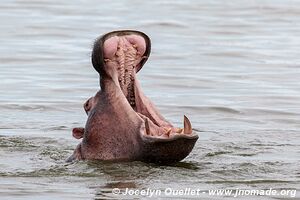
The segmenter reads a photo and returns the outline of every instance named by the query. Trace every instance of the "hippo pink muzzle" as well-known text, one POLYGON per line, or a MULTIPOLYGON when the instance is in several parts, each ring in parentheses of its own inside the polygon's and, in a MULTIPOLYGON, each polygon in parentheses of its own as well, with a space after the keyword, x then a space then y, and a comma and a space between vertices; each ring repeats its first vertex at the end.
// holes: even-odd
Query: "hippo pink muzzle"
POLYGON ((105 160, 128 161, 138 160, 148 162, 154 162, 167 163, 180 161, 186 157, 192 150, 199 136, 193 132, 189 119, 184 115, 183 128, 175 127, 163 117, 148 98, 143 93, 140 85, 137 79, 136 74, 142 67, 150 55, 151 45, 149 37, 142 32, 129 30, 111 32, 104 35, 95 42, 92 54, 92 62, 95 69, 100 75, 100 85, 101 89, 95 96, 88 99, 84 106, 84 108, 88 116, 85 128, 73 128, 73 136, 78 139, 83 138, 68 161, 84 159, 93 160, 105 160))

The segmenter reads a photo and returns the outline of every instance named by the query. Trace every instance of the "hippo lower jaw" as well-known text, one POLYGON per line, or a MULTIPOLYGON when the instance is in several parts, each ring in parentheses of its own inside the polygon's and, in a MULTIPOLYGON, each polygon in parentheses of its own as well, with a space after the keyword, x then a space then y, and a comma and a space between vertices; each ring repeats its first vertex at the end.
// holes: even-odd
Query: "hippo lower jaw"
POLYGON ((135 74, 140 70, 150 54, 150 40, 145 34, 135 31, 117 31, 106 34, 96 41, 93 51, 92 58, 93 66, 99 73, 101 78, 100 81, 101 91, 89 101, 93 102, 93 105, 88 105, 88 101, 84 106, 88 116, 88 120, 85 129, 73 129, 73 136, 78 139, 83 137, 82 143, 75 151, 72 158, 83 159, 118 160, 140 160, 150 162, 163 162, 167 163, 179 161, 186 157, 192 150, 199 136, 192 131, 191 123, 185 115, 184 118, 184 128, 176 128, 163 117, 148 98, 143 93, 135 74))

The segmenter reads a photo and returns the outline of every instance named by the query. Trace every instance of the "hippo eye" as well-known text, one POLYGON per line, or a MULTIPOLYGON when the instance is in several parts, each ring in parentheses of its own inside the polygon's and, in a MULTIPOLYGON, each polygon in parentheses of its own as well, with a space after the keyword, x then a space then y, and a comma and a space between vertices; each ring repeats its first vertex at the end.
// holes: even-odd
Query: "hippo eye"
POLYGON ((87 109, 88 109, 89 103, 89 101, 88 101, 84 104, 84 108, 87 109))

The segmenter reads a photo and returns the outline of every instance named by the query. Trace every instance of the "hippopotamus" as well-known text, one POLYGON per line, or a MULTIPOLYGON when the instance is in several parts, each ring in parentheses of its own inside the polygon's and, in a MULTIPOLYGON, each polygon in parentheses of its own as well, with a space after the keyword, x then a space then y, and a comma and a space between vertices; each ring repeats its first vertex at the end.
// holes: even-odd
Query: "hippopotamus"
POLYGON ((67 161, 80 160, 128 161, 138 161, 160 163, 170 163, 177 162, 185 158, 192 150, 199 137, 193 130, 189 119, 184 115, 183 128, 178 128, 174 126, 162 116, 158 110, 150 100, 142 91, 141 86, 137 78, 137 74, 141 69, 149 57, 151 49, 151 42, 149 37, 143 32, 132 30, 123 30, 119 31, 115 31, 105 34, 97 39, 94 44, 91 57, 93 66, 100 76, 100 90, 92 97, 87 100, 84 104, 84 109, 88 116, 85 128, 73 128, 73 136, 77 139, 82 139, 72 154, 67 161))

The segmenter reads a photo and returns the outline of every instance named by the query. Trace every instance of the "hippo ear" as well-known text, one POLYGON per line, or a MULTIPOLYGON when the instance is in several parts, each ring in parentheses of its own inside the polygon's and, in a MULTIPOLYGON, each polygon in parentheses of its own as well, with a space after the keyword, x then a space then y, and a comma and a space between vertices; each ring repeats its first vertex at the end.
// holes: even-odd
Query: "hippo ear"
POLYGON ((83 138, 84 132, 84 128, 75 128, 72 130, 72 134, 74 138, 79 139, 83 138))

